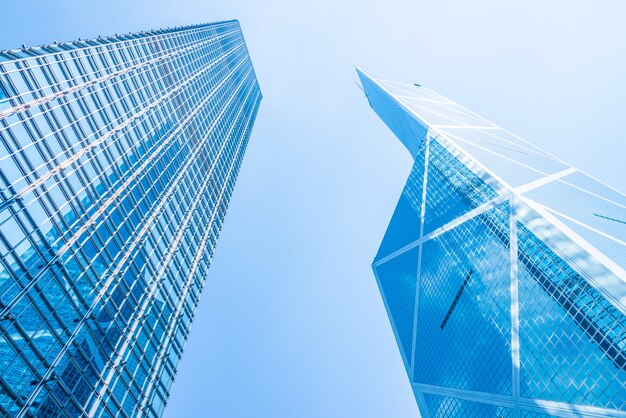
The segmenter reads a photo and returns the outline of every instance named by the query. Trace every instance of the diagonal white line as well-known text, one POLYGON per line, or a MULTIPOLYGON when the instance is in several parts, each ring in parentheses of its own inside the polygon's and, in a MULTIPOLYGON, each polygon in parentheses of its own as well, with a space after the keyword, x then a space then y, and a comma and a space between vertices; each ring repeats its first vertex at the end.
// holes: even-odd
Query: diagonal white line
POLYGON ((476 217, 493 208, 499 204, 505 202, 511 197, 510 192, 495 198, 458 217, 424 236, 414 241, 373 263, 374 266, 378 266, 414 248, 418 246, 422 242, 424 242, 434 238, 456 227, 463 223, 476 217))
POLYGON ((566 176, 574 173, 578 171, 575 167, 571 167, 567 169, 550 175, 529 183, 517 187, 513 190, 517 194, 522 194, 535 189, 549 183, 566 176))

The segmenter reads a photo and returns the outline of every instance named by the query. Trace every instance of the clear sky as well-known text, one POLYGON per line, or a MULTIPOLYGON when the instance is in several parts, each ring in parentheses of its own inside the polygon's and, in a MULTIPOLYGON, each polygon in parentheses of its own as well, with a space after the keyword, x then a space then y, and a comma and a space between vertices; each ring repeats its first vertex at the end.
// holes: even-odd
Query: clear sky
POLYGON ((626 1, 563 0, 381 1, 299 0, 202 1, 196 0, 3 1, 0 49, 171 26, 237 18, 241 22, 264 98, 168 408, 165 417, 417 417, 418 413, 370 266, 410 169, 410 156, 372 111, 356 85, 355 64, 376 75, 428 86, 622 191, 626 191, 626 80, 626 1))

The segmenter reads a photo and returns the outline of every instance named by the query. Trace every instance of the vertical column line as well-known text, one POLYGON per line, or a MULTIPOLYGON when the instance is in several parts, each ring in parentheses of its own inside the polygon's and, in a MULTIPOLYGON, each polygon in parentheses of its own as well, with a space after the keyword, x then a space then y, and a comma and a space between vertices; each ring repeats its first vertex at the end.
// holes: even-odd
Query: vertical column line
POLYGON ((518 403, 520 396, 520 354, 519 331, 519 293, 518 270, 518 245, 517 222, 517 212, 515 196, 512 196, 509 201, 510 205, 510 279, 511 306, 510 308, 511 318, 511 348, 512 370, 512 393, 515 404, 514 407, 514 417, 519 418, 520 414, 518 403))
MULTIPOLYGON (((411 349, 411 356, 410 365, 411 369, 408 374, 410 376, 412 389, 416 391, 414 376, 415 361, 416 341, 417 330, 418 310, 420 291, 421 268, 422 260, 422 255, 424 227, 425 206, 427 195, 427 185, 430 147, 430 132, 427 132, 425 140, 424 161, 424 170, 422 190, 422 198, 420 214, 420 227, 419 236, 420 242, 418 248, 418 263, 416 275, 416 283, 413 326, 413 335, 411 349)), ((416 397, 420 411, 425 418, 429 418, 429 414, 422 396, 420 392, 416 397)))

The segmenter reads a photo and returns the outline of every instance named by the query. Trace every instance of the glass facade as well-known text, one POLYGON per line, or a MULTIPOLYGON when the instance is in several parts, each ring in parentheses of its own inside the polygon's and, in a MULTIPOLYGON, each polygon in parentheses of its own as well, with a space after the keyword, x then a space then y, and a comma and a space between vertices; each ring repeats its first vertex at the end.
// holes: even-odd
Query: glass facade
POLYGON ((357 71, 370 105, 412 154, 415 162, 373 264, 373 268, 422 417, 626 417, 626 197, 529 143, 438 94, 420 86, 375 78, 357 71))
POLYGON ((21 417, 98 416, 160 416, 164 410, 259 106, 261 94, 238 21, 223 22, 129 34, 0 52, 0 416, 21 417))

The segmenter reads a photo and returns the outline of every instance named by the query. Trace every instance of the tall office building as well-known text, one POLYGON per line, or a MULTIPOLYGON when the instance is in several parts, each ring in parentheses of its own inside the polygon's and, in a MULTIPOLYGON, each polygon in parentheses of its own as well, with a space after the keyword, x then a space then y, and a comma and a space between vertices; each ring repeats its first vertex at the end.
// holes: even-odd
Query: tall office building
POLYGON ((626 417, 626 197, 549 154, 432 91, 423 87, 373 78, 359 71, 359 76, 370 105, 410 152, 415 162, 373 264, 373 268, 420 411, 425 418, 448 417, 504 417, 527 418, 560 417, 626 417))
POLYGON ((35 417, 80 416, 159 416, 163 412, 195 311, 261 99, 261 94, 238 22, 224 22, 129 34, 0 52, 0 416, 35 417))

